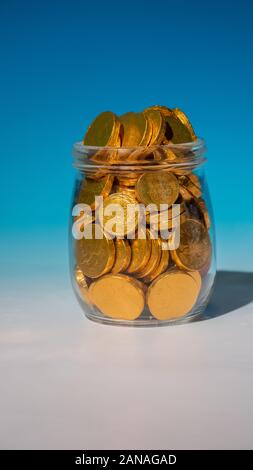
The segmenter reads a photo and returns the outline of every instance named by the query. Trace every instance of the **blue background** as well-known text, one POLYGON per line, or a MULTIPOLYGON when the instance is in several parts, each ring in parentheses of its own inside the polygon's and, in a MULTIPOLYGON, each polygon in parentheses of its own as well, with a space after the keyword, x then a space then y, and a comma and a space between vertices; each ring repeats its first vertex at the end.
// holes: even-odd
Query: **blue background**
POLYGON ((65 272, 67 260, 67 225, 74 172, 72 168, 71 149, 73 142, 81 139, 88 124, 100 110, 113 109, 117 114, 130 110, 140 110, 149 105, 162 104, 181 107, 189 116, 197 133, 205 138, 209 150, 207 172, 216 218, 218 245, 218 266, 227 269, 251 270, 252 266, 252 182, 253 163, 252 146, 253 73, 252 54, 253 32, 253 7, 250 1, 210 1, 130 0, 126 2, 110 1, 36 1, 0 0, 0 77, 1 83, 0 96, 1 168, 0 182, 1 198, 1 266, 6 270, 27 274, 34 268, 65 272))

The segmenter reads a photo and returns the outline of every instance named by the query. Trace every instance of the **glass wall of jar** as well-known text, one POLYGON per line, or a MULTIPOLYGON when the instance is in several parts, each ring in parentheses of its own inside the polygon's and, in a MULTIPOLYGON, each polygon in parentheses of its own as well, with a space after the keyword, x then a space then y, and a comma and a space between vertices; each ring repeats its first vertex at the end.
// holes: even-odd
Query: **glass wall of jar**
POLYGON ((73 151, 76 174, 70 218, 70 267, 73 287, 79 302, 88 318, 104 323, 139 326, 161 325, 188 321, 202 314, 209 300, 215 276, 215 237, 211 204, 204 172, 205 146, 202 139, 186 144, 131 148, 106 148, 85 146, 81 143, 75 144, 73 151))

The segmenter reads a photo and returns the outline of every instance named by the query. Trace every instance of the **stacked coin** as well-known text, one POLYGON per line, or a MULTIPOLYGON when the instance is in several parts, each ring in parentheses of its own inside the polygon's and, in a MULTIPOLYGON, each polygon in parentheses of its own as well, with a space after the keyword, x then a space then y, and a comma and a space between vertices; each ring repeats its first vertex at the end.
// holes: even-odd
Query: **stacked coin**
POLYGON ((84 204, 92 209, 89 215, 82 212, 75 219, 84 235, 74 241, 76 262, 75 278, 81 297, 89 306, 107 317, 120 320, 153 319, 161 321, 174 320, 191 312, 197 301, 201 290, 203 276, 209 271, 211 260, 210 219, 204 199, 201 179, 194 172, 188 162, 194 160, 194 154, 185 143, 192 142, 197 139, 187 116, 178 108, 172 109, 162 106, 153 106, 139 113, 130 112, 118 117, 112 112, 103 112, 91 123, 85 135, 83 143, 90 148, 89 156, 91 164, 77 191, 75 203, 84 204), (175 227, 179 227, 180 237, 179 245, 170 250, 170 241, 173 236, 175 227), (147 170, 141 162, 151 162, 147 170), (120 208, 120 216, 113 210, 116 206, 120 208), (175 216, 173 208, 175 203, 178 209, 175 216), (145 219, 145 224, 138 224, 145 219), (158 207, 158 212, 152 209, 158 207))

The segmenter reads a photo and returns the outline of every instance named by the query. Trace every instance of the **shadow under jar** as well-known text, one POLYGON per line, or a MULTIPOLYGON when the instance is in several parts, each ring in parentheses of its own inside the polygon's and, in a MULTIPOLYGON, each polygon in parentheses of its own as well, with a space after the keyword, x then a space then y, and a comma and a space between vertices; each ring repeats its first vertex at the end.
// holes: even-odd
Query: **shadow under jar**
POLYGON ((106 148, 85 146, 78 142, 73 147, 74 165, 77 169, 73 196, 70 223, 70 264, 72 284, 79 302, 88 318, 102 323, 138 326, 155 326, 189 321, 202 313, 208 302, 216 274, 214 225, 210 200, 203 168, 205 160, 205 144, 200 138, 192 143, 132 148, 106 148))

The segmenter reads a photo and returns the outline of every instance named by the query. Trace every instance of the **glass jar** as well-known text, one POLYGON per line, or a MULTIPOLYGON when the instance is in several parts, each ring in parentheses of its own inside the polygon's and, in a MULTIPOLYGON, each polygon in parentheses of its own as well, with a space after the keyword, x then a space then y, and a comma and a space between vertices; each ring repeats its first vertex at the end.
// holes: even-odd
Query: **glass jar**
POLYGON ((210 200, 203 165, 206 160, 204 142, 199 139, 193 142, 184 144, 172 144, 143 148, 105 148, 84 146, 80 141, 74 145, 73 151, 76 174, 70 221, 70 265, 73 288, 79 302, 88 318, 102 323, 139 326, 155 326, 188 321, 202 314, 208 302, 216 274, 214 225, 210 200))

